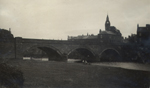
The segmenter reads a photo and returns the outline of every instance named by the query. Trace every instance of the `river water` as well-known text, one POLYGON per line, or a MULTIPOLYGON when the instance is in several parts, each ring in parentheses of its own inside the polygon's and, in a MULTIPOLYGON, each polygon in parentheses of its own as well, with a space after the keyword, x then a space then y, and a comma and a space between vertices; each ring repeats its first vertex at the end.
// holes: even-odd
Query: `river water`
MULTIPOLYGON (((150 71, 150 64, 146 64, 136 63, 131 62, 133 63, 129 62, 100 62, 96 63, 91 63, 91 65, 107 66, 111 67, 115 67, 127 69, 138 70, 146 71, 150 71)), ((35 60, 44 61, 48 61, 48 58, 35 58, 27 57, 23 57, 23 60, 35 60)), ((67 63, 72 63, 81 62, 81 59, 67 59, 67 63)))
MULTIPOLYGON (((129 86, 124 85, 126 86, 121 86, 121 88, 150 88, 150 64, 133 63, 129 62, 108 62, 110 63, 106 62, 103 62, 99 63, 91 63, 91 65, 95 65, 102 66, 110 68, 110 69, 107 70, 111 70, 111 67, 120 68, 125 70, 122 71, 126 72, 121 75, 122 77, 123 78, 119 77, 121 78, 118 77, 120 72, 121 70, 118 69, 117 73, 115 74, 118 74, 118 76, 115 76, 115 78, 120 78, 118 79, 121 84, 122 82, 122 84, 127 82, 127 85, 129 86)), ((117 88, 119 87, 115 87, 113 88, 117 88)), ((109 79, 112 80, 112 78, 109 79)), ((115 81, 114 78, 113 81, 115 81)))
POLYGON ((134 63, 128 62, 103 62, 99 63, 92 63, 92 65, 106 66, 115 67, 126 69, 137 70, 146 71, 150 71, 150 64, 134 63))

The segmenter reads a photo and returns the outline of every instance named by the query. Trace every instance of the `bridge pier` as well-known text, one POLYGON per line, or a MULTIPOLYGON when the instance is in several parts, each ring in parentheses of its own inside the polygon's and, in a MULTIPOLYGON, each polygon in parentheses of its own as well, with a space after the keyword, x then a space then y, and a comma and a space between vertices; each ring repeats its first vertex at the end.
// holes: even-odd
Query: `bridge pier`
POLYGON ((62 61, 67 62, 68 56, 67 54, 63 54, 62 57, 62 61))
POLYGON ((21 59, 19 60, 23 59, 23 57, 22 50, 23 52, 22 43, 22 37, 16 37, 15 40, 14 44, 15 50, 15 59, 21 59))
POLYGON ((100 59, 100 58, 98 54, 97 55, 96 53, 95 58, 96 63, 98 61, 99 63, 100 59))

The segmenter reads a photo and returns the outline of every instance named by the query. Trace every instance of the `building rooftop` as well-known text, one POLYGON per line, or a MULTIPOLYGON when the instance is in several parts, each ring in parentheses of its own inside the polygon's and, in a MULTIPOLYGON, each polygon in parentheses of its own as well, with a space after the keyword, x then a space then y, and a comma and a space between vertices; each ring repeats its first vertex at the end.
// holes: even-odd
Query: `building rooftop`
POLYGON ((107 35, 108 34, 113 35, 117 35, 111 31, 101 31, 100 34, 107 35))

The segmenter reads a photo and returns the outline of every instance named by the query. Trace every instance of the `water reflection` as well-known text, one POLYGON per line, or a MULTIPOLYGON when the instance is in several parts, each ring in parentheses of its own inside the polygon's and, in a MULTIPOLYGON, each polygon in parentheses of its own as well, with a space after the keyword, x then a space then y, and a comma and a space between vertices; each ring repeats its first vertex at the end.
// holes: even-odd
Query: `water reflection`
POLYGON ((81 62, 81 59, 67 59, 67 63, 74 63, 81 62))
POLYGON ((28 57, 23 57, 23 60, 30 60, 43 61, 48 61, 48 58, 40 58, 28 57))

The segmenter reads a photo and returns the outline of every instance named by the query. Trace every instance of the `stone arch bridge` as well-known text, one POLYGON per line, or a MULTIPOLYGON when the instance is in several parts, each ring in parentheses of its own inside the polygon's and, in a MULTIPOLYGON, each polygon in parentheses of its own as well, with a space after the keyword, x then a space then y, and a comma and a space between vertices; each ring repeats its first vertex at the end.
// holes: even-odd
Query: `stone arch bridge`
POLYGON ((29 56, 33 55, 34 57, 33 53, 37 52, 39 50, 43 52, 48 56, 49 60, 53 60, 66 61, 69 57, 69 55, 75 51, 79 51, 77 52, 83 56, 79 58, 85 58, 89 61, 98 61, 102 60, 100 58, 103 56, 104 52, 108 52, 111 51, 117 53, 121 58, 122 54, 121 49, 121 44, 105 43, 104 43, 97 41, 78 40, 70 41, 72 40, 52 40, 34 39, 27 39, 19 37, 16 37, 15 40, 15 58, 19 58, 21 59, 26 56, 31 55, 29 56), (54 56, 52 55, 58 56, 54 58, 50 58, 54 56))

